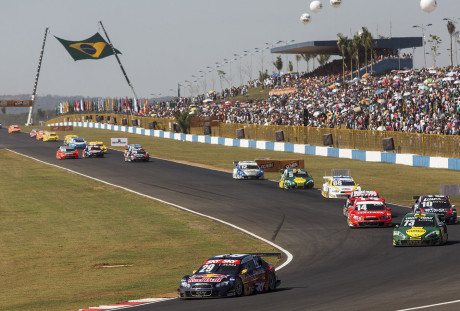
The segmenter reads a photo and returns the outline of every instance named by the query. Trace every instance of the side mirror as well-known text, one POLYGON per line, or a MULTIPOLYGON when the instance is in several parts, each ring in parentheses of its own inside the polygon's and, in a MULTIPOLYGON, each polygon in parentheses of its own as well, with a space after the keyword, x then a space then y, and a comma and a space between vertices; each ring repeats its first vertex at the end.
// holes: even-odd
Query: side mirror
POLYGON ((193 270, 192 274, 195 274, 197 271, 198 270, 193 270))
POLYGON ((452 209, 456 208, 455 207, 455 205, 452 205, 452 209))
POLYGON ((248 271, 249 270, 245 269, 241 271, 240 274, 243 275, 247 273, 248 271))
POLYGON ((397 224, 396 223, 395 228, 399 228, 400 226, 401 225, 397 224))

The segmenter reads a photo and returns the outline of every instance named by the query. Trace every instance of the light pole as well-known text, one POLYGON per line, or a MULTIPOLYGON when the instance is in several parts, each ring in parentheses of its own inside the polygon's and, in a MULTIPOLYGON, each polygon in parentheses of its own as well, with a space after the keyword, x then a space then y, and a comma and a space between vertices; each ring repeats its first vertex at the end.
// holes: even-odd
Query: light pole
POLYGON ((424 34, 426 27, 432 26, 432 24, 431 23, 424 26, 420 25, 414 25, 411 27, 416 28, 420 28, 422 31, 423 49, 424 57, 424 66, 426 69, 426 59, 425 40, 425 34, 424 34))
POLYGON ((238 60, 239 58, 239 73, 240 83, 240 87, 243 83, 242 82, 242 75, 241 60, 245 55, 234 54, 233 56, 237 57, 238 60))
POLYGON ((249 75, 249 80, 252 80, 252 73, 253 69, 252 64, 252 55, 253 55, 258 52, 259 52, 259 49, 257 48, 255 48, 254 51, 250 52, 252 51, 246 51, 248 50, 242 51, 248 55, 249 53, 250 57, 250 61, 249 72, 248 77, 249 75))

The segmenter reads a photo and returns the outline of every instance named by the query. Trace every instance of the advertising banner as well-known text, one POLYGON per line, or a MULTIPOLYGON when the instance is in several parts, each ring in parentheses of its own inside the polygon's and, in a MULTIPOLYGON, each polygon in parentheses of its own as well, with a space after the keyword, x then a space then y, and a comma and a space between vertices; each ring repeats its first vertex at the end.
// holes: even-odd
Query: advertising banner
POLYGON ((111 146, 121 146, 123 147, 128 145, 128 138, 111 138, 111 146))
POLYGON ((0 107, 28 107, 32 106, 32 100, 0 100, 0 107))
POLYGON ((289 169, 303 169, 304 167, 304 160, 302 159, 290 159, 286 160, 268 159, 256 159, 257 164, 265 171, 263 172, 279 172, 280 170, 289 169))
POLYGON ((73 126, 50 126, 50 131, 71 131, 73 130, 73 126))
POLYGON ((205 116, 203 117, 194 117, 190 118, 190 127, 207 127, 212 126, 210 127, 217 126, 218 126, 219 118, 218 116, 205 116))

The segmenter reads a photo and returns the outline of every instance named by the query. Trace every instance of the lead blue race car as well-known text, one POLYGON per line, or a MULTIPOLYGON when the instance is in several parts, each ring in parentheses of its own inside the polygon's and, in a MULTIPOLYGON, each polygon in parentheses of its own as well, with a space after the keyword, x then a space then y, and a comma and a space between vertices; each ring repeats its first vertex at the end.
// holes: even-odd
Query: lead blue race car
POLYGON ((281 253, 255 253, 253 254, 230 254, 214 256, 205 261, 198 270, 195 270, 192 275, 187 275, 182 278, 178 289, 179 297, 184 299, 191 298, 211 298, 250 295, 256 293, 273 291, 281 284, 277 277, 274 265, 267 262, 260 257, 273 256, 281 257, 281 253))

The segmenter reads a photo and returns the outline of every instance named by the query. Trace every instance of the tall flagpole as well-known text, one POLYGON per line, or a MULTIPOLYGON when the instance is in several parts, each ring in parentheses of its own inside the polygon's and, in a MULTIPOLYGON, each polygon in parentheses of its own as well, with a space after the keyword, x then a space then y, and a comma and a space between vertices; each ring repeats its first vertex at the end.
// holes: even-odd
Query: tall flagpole
POLYGON ((136 108, 137 106, 137 96, 134 90, 134 88, 129 79, 122 65, 120 60, 112 43, 102 23, 102 21, 99 21, 99 22, 104 33, 108 41, 117 60, 124 76, 128 84, 131 89, 134 96, 134 102, 136 108))
POLYGON ((39 62, 36 74, 33 91, 31 96, 32 104, 29 109, 29 112, 27 121, 26 125, 31 125, 33 124, 32 117, 33 107, 36 95, 37 88, 41 65, 44 52, 45 44, 49 28, 50 27, 46 27, 45 32, 44 39, 43 41, 39 59, 39 62))

